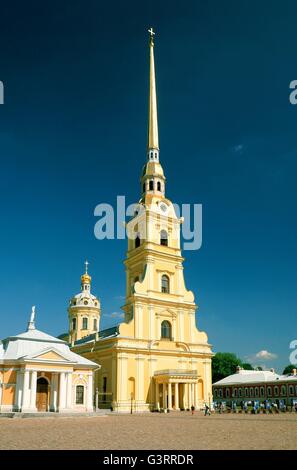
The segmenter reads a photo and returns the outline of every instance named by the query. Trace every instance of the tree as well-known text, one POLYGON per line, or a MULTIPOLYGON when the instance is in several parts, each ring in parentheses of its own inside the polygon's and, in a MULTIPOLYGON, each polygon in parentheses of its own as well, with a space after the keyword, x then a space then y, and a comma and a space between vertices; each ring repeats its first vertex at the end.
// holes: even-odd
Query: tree
POLYGON ((284 375, 291 374, 292 374, 293 370, 297 368, 297 365, 289 364, 291 365, 286 366, 284 370, 283 369, 283 373, 284 375))
POLYGON ((214 383, 232 374, 236 373, 237 366, 242 367, 242 361, 233 353, 229 353, 218 352, 212 359, 212 379, 214 383))
POLYGON ((254 367, 249 363, 242 363, 241 366, 243 369, 248 370, 254 370, 254 367))

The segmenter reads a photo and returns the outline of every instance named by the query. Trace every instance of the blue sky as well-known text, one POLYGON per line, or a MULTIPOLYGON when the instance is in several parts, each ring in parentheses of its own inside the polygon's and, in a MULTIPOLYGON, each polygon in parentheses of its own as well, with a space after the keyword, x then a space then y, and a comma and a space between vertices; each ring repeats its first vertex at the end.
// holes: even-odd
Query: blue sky
POLYGON ((297 33, 294 14, 295 2, 251 1, 161 1, 140 2, 56 1, 46 2, 29 1, 23 4, 11 2, 1 6, 0 25, 0 77, 5 89, 5 104, 0 106, 1 216, 0 249, 1 323, 0 338, 25 330, 32 303, 36 305, 38 328, 55 335, 67 330, 67 306, 69 298, 79 291, 84 259, 89 259, 94 291, 102 301, 102 328, 114 324, 125 294, 125 240, 96 240, 93 233, 95 206, 103 201, 114 205, 117 195, 125 195, 128 204, 137 201, 140 195, 139 178, 146 156, 148 69, 147 28, 152 25, 157 32, 155 53, 159 112, 160 156, 167 179, 167 196, 175 203, 201 203, 203 207, 203 244, 201 250, 184 252, 186 286, 194 291, 199 308, 197 315, 198 328, 206 330, 215 351, 232 351, 240 356, 281 370, 289 361, 289 342, 296 338, 296 194, 297 147, 296 138, 297 108, 289 103, 289 83, 297 77, 296 54, 297 33), (254 356, 264 350, 273 355, 259 359, 254 356))

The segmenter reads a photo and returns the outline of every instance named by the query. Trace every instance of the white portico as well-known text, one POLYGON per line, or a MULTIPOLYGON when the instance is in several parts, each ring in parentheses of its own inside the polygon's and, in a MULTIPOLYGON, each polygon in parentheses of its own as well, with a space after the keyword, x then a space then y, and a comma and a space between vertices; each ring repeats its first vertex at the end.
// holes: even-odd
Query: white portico
POLYGON ((165 370, 156 371, 154 375, 155 383, 155 408, 158 409, 162 408, 171 410, 190 409, 193 405, 196 410, 199 406, 199 381, 197 372, 192 370, 173 370, 169 369, 165 370))
POLYGON ((93 371, 100 368, 97 364, 72 352, 64 341, 40 331, 35 328, 35 309, 33 308, 27 331, 18 335, 9 337, 0 342, 0 412, 14 411, 29 412, 46 411, 57 412, 93 412, 93 371))

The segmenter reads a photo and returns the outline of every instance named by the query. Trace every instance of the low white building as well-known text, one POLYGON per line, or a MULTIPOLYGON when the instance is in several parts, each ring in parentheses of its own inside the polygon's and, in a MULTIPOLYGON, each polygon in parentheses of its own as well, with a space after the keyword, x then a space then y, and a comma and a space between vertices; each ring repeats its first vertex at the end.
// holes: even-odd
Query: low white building
POLYGON ((0 412, 18 411, 25 412, 49 411, 56 412, 93 412, 93 373, 95 369, 100 369, 99 365, 71 351, 66 342, 35 329, 35 310, 33 306, 31 317, 26 332, 0 340, 0 412))
POLYGON ((236 373, 226 377, 219 381, 213 384, 213 399, 218 402, 223 401, 228 403, 233 402, 239 403, 243 401, 258 401, 263 402, 266 400, 277 403, 281 400, 286 405, 293 405, 297 400, 297 376, 296 369, 293 370, 292 374, 284 375, 277 374, 273 369, 261 371, 259 370, 245 370, 239 367, 236 373))

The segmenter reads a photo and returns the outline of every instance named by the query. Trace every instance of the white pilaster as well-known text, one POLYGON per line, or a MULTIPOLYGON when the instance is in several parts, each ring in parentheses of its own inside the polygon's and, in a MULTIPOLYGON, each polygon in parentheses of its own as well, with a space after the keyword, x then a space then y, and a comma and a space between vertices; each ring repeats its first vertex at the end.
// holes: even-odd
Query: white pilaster
POLYGON ((65 372, 61 372, 63 373, 60 373, 59 387, 59 411, 64 411, 66 404, 66 381, 65 372))
POLYGON ((197 410, 198 408, 198 383, 195 383, 194 388, 194 405, 197 410))
POLYGON ((93 406, 93 373, 90 373, 88 377, 88 381, 87 396, 87 410, 88 412, 92 412, 94 411, 93 406))
POLYGON ((144 362, 145 358, 140 355, 136 357, 136 410, 144 405, 145 401, 144 392, 144 362))
POLYGON ((37 371, 33 370, 31 373, 31 381, 30 400, 30 408, 32 411, 36 411, 36 396, 37 378, 37 371))
POLYGON ((71 409, 73 408, 72 391, 72 373, 70 372, 68 373, 67 374, 67 382, 66 403, 66 407, 67 409, 71 409))
POLYGON ((154 307, 153 305, 149 305, 148 308, 149 325, 148 338, 150 340, 154 340, 155 338, 155 318, 154 307))

